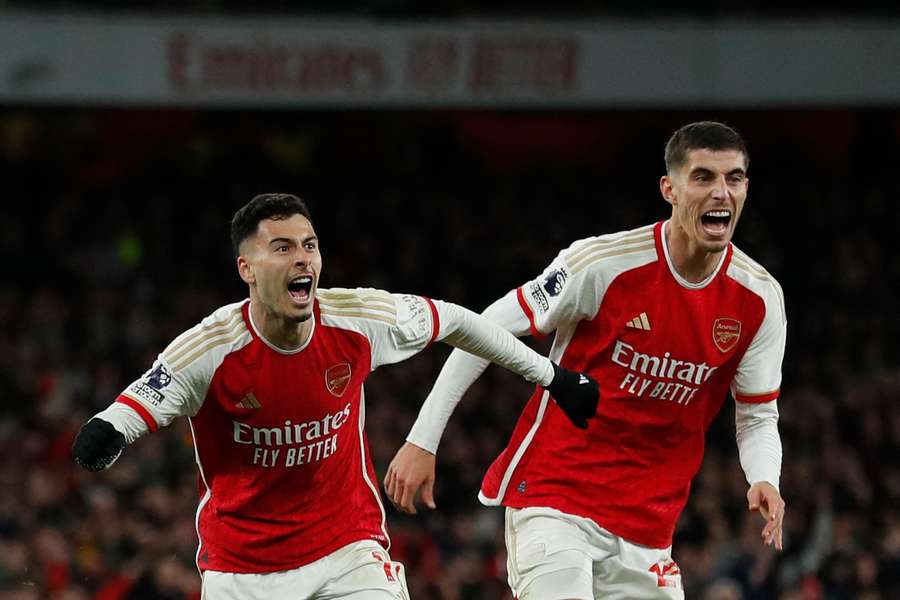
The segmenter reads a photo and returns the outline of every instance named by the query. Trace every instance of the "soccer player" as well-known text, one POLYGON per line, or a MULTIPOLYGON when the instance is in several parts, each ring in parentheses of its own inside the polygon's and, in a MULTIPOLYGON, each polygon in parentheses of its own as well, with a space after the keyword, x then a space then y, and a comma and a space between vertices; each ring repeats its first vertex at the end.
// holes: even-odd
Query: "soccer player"
POLYGON ((200 541, 196 559, 201 574, 204 599, 327 599, 370 600, 407 597, 401 564, 391 561, 384 514, 364 433, 365 409, 363 382, 374 368, 408 358, 438 339, 498 363, 543 386, 579 422, 596 412, 597 383, 553 364, 489 321, 454 304, 370 289, 318 289, 323 262, 308 208, 298 197, 286 194, 263 194, 236 212, 230 227, 239 275, 249 286, 249 299, 223 307, 174 340, 161 354, 147 373, 126 388, 112 405, 87 422, 77 436, 73 450, 76 462, 91 472, 109 467, 129 443, 183 415, 189 417, 199 472, 200 498, 196 521, 200 541))
MULTIPOLYGON (((601 398, 597 414, 585 431, 571 426, 543 390, 537 389, 519 419, 508 445, 485 475, 479 497, 485 505, 505 505, 509 584, 518 600, 684 598, 678 568, 670 554, 675 523, 686 503, 691 480, 701 466, 705 433, 730 390, 736 402, 736 434, 741 464, 749 484, 748 506, 764 514, 763 541, 781 550, 784 506, 778 489, 782 449, 777 427, 777 406, 786 333, 786 316, 781 288, 770 274, 730 242, 746 200, 748 156, 743 140, 734 130, 720 123, 702 122, 682 126, 669 140, 665 151, 666 173, 660 180, 661 195, 672 207, 670 219, 634 230, 580 240, 559 254, 543 273, 492 304, 484 314, 518 336, 555 334, 550 357, 567 368, 584 371, 600 382, 601 398)), ((407 439, 389 467, 385 482, 389 497, 401 509, 414 513, 417 493, 433 509, 434 456, 444 427, 458 400, 487 364, 456 350, 452 352, 407 439)))

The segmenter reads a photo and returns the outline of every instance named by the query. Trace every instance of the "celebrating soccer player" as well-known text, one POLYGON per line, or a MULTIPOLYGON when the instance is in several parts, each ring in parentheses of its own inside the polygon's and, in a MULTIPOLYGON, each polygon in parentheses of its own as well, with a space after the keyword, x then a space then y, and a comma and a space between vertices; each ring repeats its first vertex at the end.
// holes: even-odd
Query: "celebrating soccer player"
POLYGON ((363 382, 379 366, 405 360, 437 339, 499 364, 548 389, 570 419, 583 425, 596 411, 598 391, 596 382, 536 354, 503 328, 456 305, 413 295, 398 295, 372 289, 318 289, 323 259, 306 203, 289 194, 258 195, 234 215, 230 230, 240 276, 248 285, 250 299, 222 307, 173 341, 160 355, 148 372, 125 389, 112 405, 87 422, 77 436, 73 450, 76 462, 92 472, 109 467, 130 443, 181 416, 188 416, 193 435, 201 490, 196 524, 200 540, 196 561, 203 576, 202 597, 213 599, 406 599, 403 566, 390 560, 384 514, 364 433, 365 409, 363 382))
MULTIPOLYGON (((748 192, 748 154, 741 136, 721 123, 699 122, 682 127, 669 139, 665 152, 666 174, 660 179, 660 191, 673 210, 668 220, 634 230, 580 240, 559 254, 543 273, 492 304, 484 314, 518 336, 555 334, 550 358, 569 368, 586 372, 600 383, 601 399, 596 417, 585 430, 572 427, 542 389, 537 390, 521 415, 508 445, 485 474, 479 497, 485 505, 505 505, 509 584, 518 600, 684 598, 679 570, 671 555, 672 535, 703 455, 705 433, 730 390, 736 402, 736 436, 741 464, 749 484, 748 507, 765 516, 761 539, 781 550, 784 503, 778 490, 782 449, 777 427, 777 405, 786 335, 786 317, 781 287, 767 271, 730 243, 748 192)), ((420 491, 426 504, 433 508, 434 456, 445 425, 458 400, 486 366, 487 362, 455 350, 445 365, 403 447, 391 463, 385 482, 389 497, 403 510, 415 512, 414 499, 420 491)))

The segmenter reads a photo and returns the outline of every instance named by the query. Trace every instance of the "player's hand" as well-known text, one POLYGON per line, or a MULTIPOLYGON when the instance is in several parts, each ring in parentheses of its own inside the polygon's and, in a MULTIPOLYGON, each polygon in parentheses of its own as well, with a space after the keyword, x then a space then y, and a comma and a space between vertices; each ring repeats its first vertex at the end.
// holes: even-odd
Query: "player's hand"
POLYGON ((766 545, 774 545, 779 552, 783 549, 782 538, 782 529, 785 510, 785 502, 778 491, 770 482, 756 482, 747 493, 749 511, 758 510, 766 521, 761 533, 762 539, 766 545))
POLYGON ((595 417, 600 397, 599 386, 594 379, 587 375, 560 367, 557 363, 552 363, 554 371, 553 381, 545 387, 550 393, 555 402, 563 411, 575 426, 584 429, 588 427, 587 419, 595 417))
POLYGON ((125 449, 126 443, 124 435, 116 430, 110 422, 97 418, 92 418, 82 427, 76 437, 73 447, 73 455, 76 463, 87 470, 93 472, 103 470, 112 465, 125 449))
POLYGON ((415 499, 420 490, 422 502, 430 509, 436 509, 433 493, 433 489, 435 478, 435 455, 407 441, 398 451, 389 466, 384 482, 386 493, 391 501, 398 510, 412 514, 416 514, 415 499))

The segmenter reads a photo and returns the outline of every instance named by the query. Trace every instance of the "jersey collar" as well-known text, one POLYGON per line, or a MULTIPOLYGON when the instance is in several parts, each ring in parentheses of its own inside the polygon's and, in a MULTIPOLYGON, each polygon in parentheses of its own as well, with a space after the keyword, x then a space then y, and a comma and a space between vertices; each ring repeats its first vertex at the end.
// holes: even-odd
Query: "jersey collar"
POLYGON ((730 261, 733 250, 732 244, 729 242, 728 246, 722 255, 714 271, 706 278, 702 282, 695 283, 688 281, 678 273, 673 264, 670 256, 666 242, 666 225, 670 220, 657 223, 655 230, 655 235, 657 246, 657 250, 664 258, 669 271, 677 283, 681 286, 688 289, 703 289, 713 281, 720 271, 725 269, 730 261))
POLYGON ((285 355, 292 355, 302 352, 311 342, 315 333, 316 323, 318 316, 315 310, 312 318, 312 328, 306 341, 300 347, 290 350, 286 350, 278 347, 265 338, 257 328, 253 320, 252 313, 250 309, 250 301, 248 300, 244 308, 247 321, 253 336, 257 338, 271 349, 280 354, 285 355))

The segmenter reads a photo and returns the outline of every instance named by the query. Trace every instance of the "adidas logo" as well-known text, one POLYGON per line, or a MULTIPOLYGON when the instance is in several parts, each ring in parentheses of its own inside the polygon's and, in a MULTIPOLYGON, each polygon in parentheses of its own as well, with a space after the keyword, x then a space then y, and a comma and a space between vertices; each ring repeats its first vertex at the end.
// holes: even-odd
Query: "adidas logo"
POLYGON ((591 381, 583 374, 579 374, 579 383, 580 385, 587 384, 591 381))
POLYGON ((252 392, 246 395, 243 399, 235 403, 235 408, 252 409, 257 409, 261 408, 261 405, 255 397, 252 392))
POLYGON ((641 314, 635 317, 625 324, 627 327, 646 331, 651 331, 651 326, 646 313, 642 312, 641 314))

